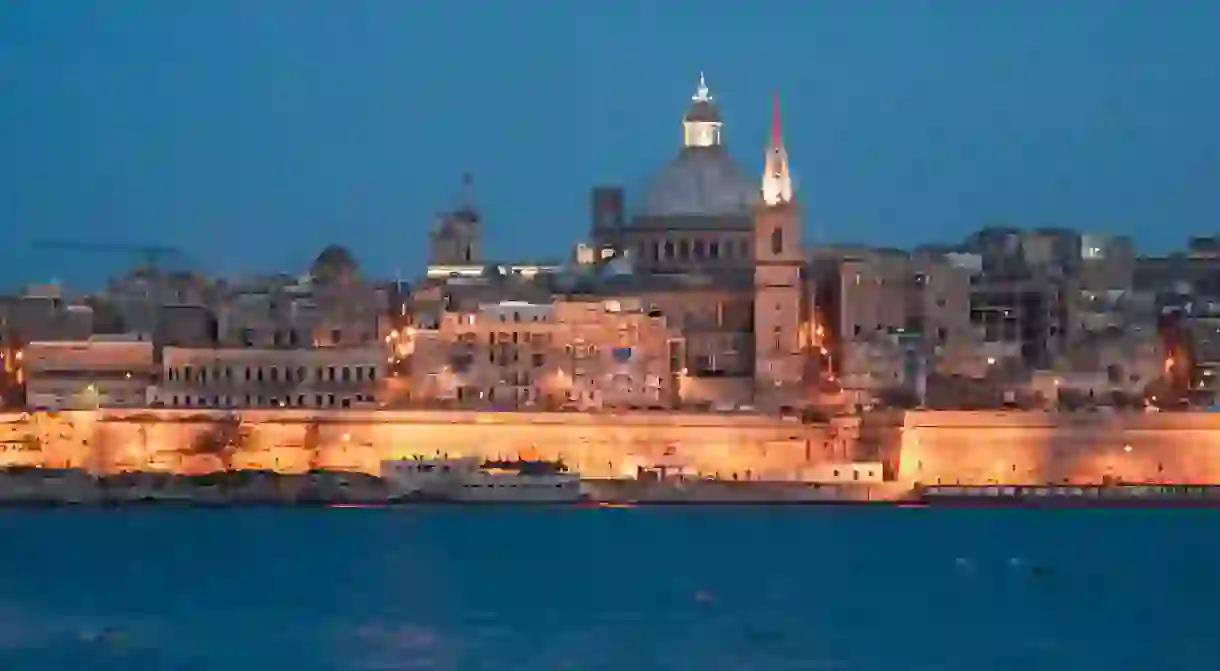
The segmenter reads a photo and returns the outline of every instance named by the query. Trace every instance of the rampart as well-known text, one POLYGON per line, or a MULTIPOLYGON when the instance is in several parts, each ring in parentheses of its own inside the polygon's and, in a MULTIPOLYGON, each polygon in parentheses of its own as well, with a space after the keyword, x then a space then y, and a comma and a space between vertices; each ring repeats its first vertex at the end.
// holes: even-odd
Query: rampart
POLYGON ((898 477, 902 483, 985 484, 1099 483, 1107 480, 1133 482, 1168 482, 1188 484, 1220 484, 1220 413, 1129 413, 969 412, 919 411, 906 413, 902 420, 898 477))
POLYGON ((846 450, 829 425, 808 425, 772 418, 738 415, 655 413, 610 414, 429 411, 359 411, 261 410, 241 412, 239 423, 230 413, 159 409, 135 411, 87 411, 0 415, 0 464, 86 468, 97 473, 138 470, 196 473, 232 468, 269 469, 291 473, 316 468, 352 470, 376 474, 381 459, 437 455, 560 459, 589 477, 618 476, 642 466, 670 463, 729 479, 791 479, 803 468, 841 457, 846 450))
POLYGON ((1220 483, 1220 413, 1074 413, 917 411, 869 418, 886 426, 868 428, 851 419, 812 426, 759 416, 706 413, 638 413, 616 414, 419 411, 356 411, 262 410, 242 412, 238 424, 230 413, 159 409, 152 411, 91 411, 0 415, 0 466, 22 465, 86 468, 96 473, 137 470, 195 473, 244 468, 296 473, 315 468, 377 473, 380 459, 436 455, 560 459, 588 477, 618 476, 633 472, 636 466, 672 465, 725 478, 784 480, 801 477, 811 467, 854 460, 883 461, 901 484, 984 484, 1099 483, 1108 479, 1131 482, 1220 483))

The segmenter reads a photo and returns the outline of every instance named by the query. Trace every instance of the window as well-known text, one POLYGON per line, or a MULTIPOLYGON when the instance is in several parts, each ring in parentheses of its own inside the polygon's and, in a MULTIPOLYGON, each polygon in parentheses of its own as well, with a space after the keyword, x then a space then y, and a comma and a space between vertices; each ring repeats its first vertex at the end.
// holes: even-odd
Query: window
POLYGON ((673 259, 675 251, 673 241, 666 241, 664 244, 664 255, 665 259, 673 259))
POLYGON ((711 241, 708 246, 708 254, 709 258, 714 259, 719 258, 720 254, 720 247, 719 242, 715 241, 711 241))
POLYGON ((689 241, 685 240, 680 240, 678 247, 678 254, 680 259, 685 260, 689 259, 690 255, 690 245, 689 241))
POLYGON ((699 239, 694 241, 692 251, 695 259, 703 259, 705 254, 705 244, 703 240, 699 239))
POLYGON ((332 344, 339 345, 342 339, 342 331, 339 329, 332 329, 331 336, 332 344))
POLYGON ((783 241, 783 229, 776 225, 771 234, 771 251, 773 255, 781 255, 783 252, 784 239, 783 241))

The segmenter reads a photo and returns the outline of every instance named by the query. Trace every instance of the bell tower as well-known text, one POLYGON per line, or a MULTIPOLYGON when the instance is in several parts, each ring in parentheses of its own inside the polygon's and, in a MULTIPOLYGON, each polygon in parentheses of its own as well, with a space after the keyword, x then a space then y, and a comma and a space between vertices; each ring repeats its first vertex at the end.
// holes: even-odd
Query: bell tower
POLYGON ((800 239, 801 225, 799 208, 794 196, 787 152, 783 141, 778 93, 773 101, 771 137, 766 151, 761 187, 761 199, 754 216, 754 318, 755 364, 754 369, 756 402, 775 400, 778 406, 782 399, 798 390, 804 374, 800 338, 804 302, 803 295, 802 268, 805 264, 800 239))
POLYGON ((468 173, 463 176, 463 193, 459 205, 452 211, 443 213, 430 235, 429 265, 468 265, 480 263, 481 216, 473 204, 472 192, 472 176, 468 173))

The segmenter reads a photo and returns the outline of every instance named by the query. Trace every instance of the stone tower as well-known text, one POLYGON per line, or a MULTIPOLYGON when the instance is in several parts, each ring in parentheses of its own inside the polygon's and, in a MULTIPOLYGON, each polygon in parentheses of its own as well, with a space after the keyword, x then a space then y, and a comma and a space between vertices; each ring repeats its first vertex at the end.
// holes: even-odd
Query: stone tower
POLYGON ((458 265, 471 265, 480 263, 481 217, 473 205, 471 196, 472 178, 467 173, 463 178, 463 194, 460 204, 452 211, 442 214, 430 236, 429 265, 453 266, 458 265))
POLYGON ((801 352, 800 333, 803 315, 803 293, 802 270, 805 264, 800 239, 801 226, 799 208, 794 196, 787 152, 783 142, 778 95, 774 98, 771 136, 765 159, 760 202, 754 218, 754 286, 755 392, 759 403, 787 404, 791 401, 781 401, 798 390, 803 378, 803 356, 801 352))

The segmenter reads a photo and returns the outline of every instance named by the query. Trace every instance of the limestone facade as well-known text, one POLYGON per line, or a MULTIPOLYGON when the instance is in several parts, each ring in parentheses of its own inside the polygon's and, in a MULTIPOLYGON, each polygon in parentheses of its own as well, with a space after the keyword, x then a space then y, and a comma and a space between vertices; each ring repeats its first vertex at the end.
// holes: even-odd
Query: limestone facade
POLYGON ((148 406, 147 389, 156 376, 152 343, 133 335, 129 337, 113 337, 95 336, 87 340, 73 341, 38 341, 27 344, 21 352, 22 371, 25 377, 26 406, 32 409, 56 410, 87 409, 118 407, 144 407, 148 406))
POLYGON ((683 340, 679 330, 668 325, 664 317, 649 312, 639 299, 559 300, 548 303, 502 302, 483 306, 472 312, 445 312, 436 328, 411 330, 411 345, 400 346, 412 350, 411 387, 414 400, 423 404, 443 402, 474 408, 570 407, 574 409, 607 408, 669 408, 676 404, 684 368, 683 340))
POLYGON ((166 407, 227 408, 271 407, 346 408, 375 405, 388 361, 384 343, 378 342, 370 345, 347 347, 323 347, 302 349, 274 348, 164 348, 162 360, 161 381, 150 393, 155 402, 166 407))

